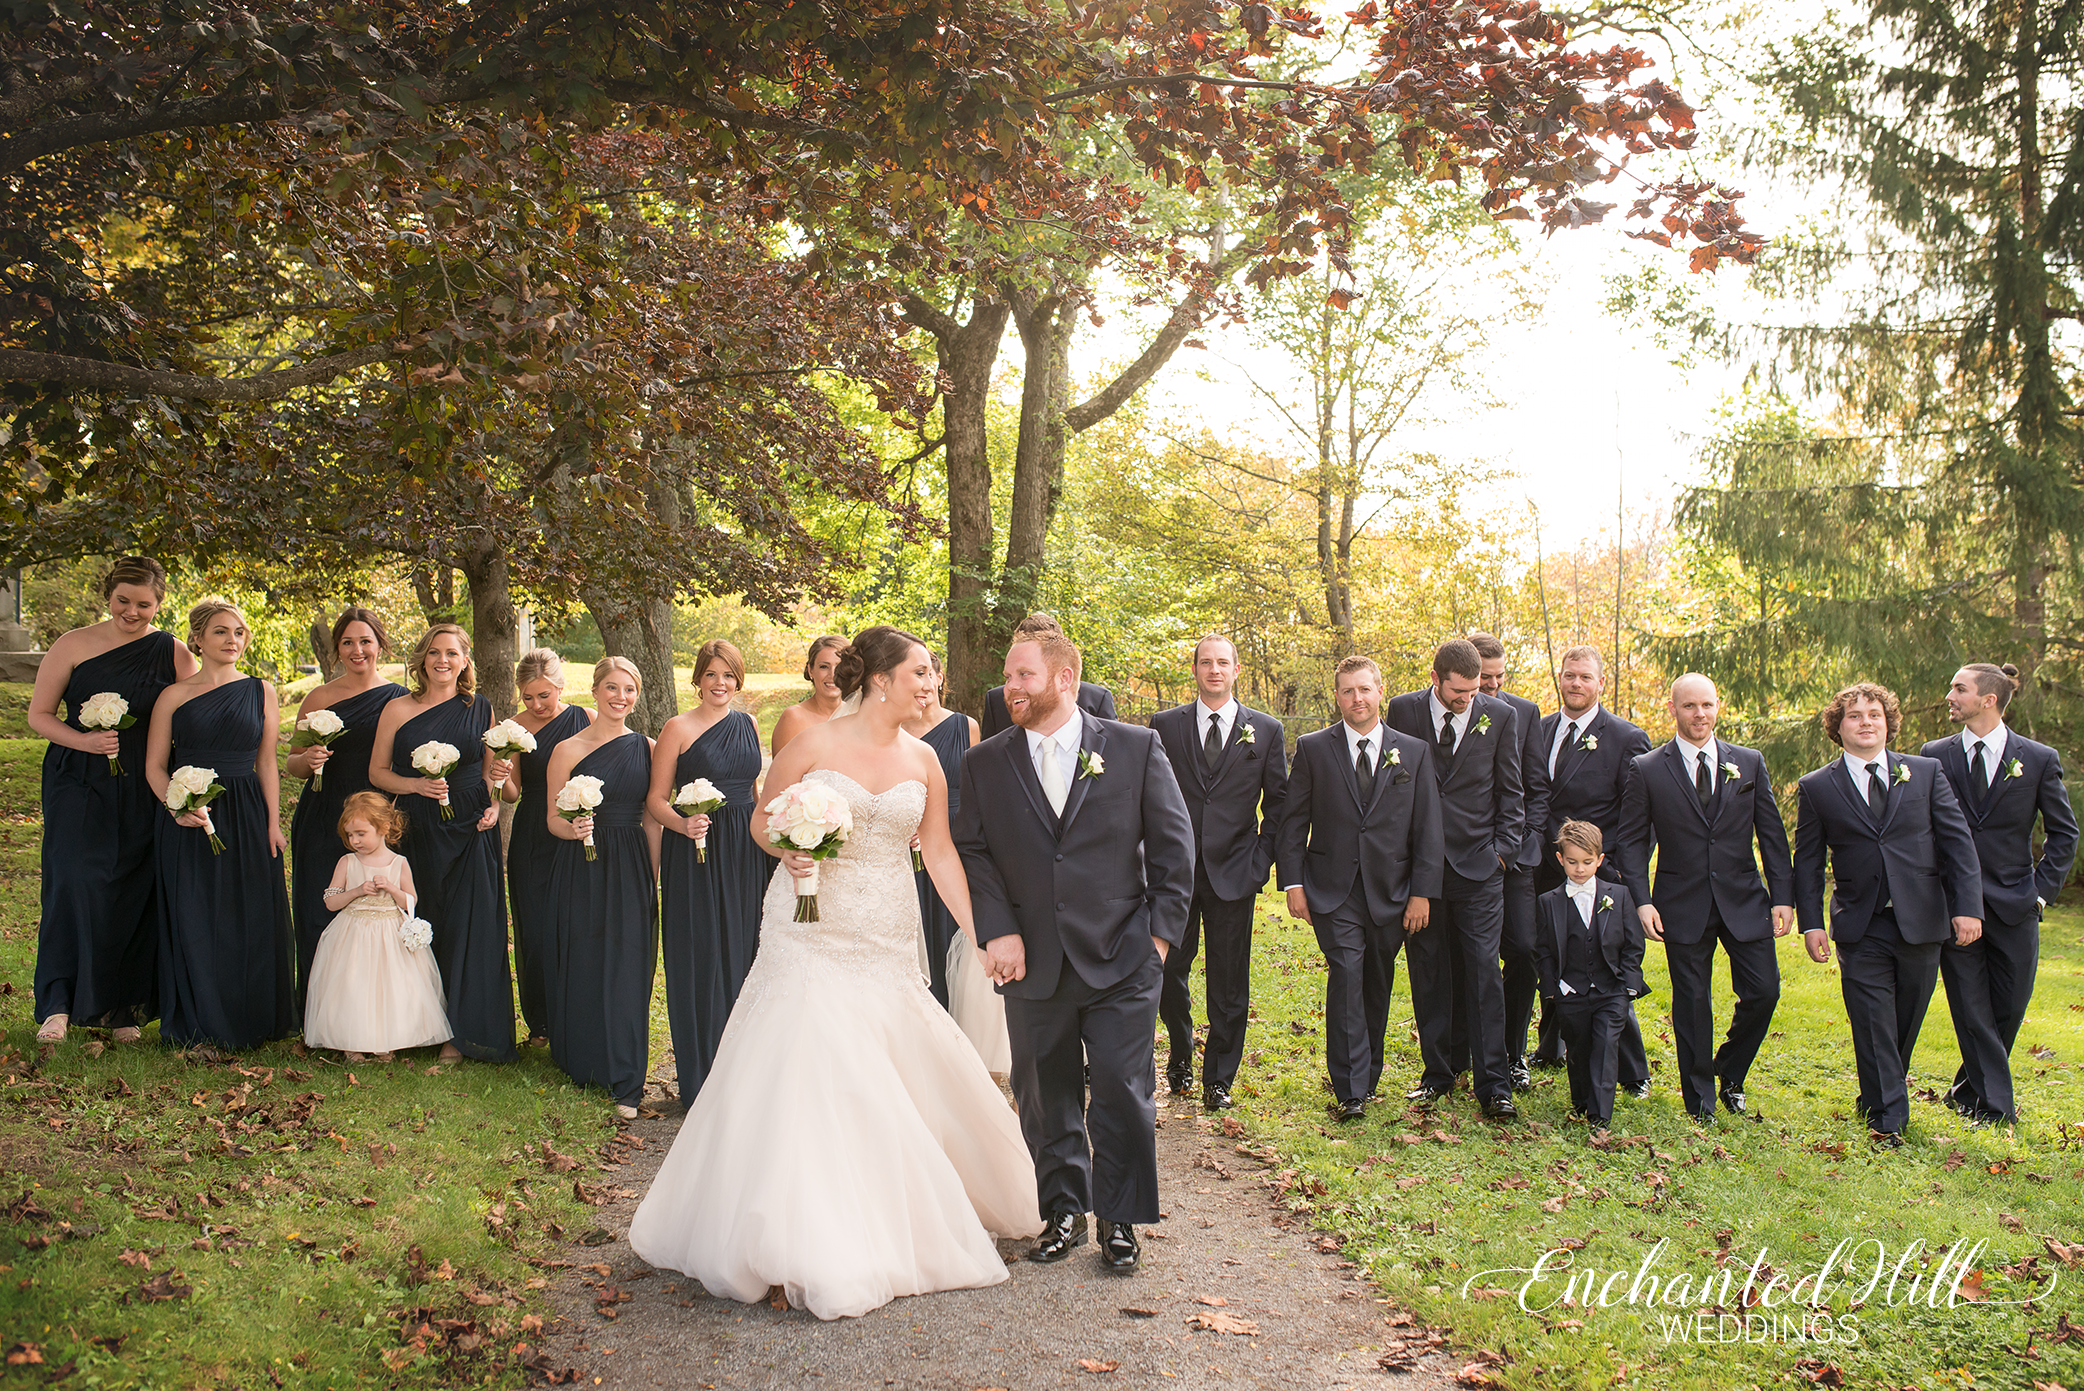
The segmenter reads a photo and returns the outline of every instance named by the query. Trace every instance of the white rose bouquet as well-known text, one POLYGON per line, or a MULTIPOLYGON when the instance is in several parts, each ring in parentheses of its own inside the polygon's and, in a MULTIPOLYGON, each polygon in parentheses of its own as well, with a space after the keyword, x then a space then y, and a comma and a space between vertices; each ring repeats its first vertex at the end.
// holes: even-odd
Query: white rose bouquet
MULTIPOLYGON (((707 814, 723 806, 727 798, 707 779, 703 778, 681 786, 675 793, 670 804, 684 815, 707 814)), ((706 833, 695 838, 698 863, 706 862, 706 833)))
MULTIPOLYGON (((105 692, 90 697, 83 702, 78 713, 80 725, 87 730, 124 730, 134 727, 136 720, 129 712, 129 705, 126 699, 117 693, 105 692)), ((112 754, 109 758, 110 776, 121 777, 124 773, 118 756, 112 754)))
POLYGON ((185 765, 174 770, 170 776, 165 802, 170 812, 177 816, 192 811, 201 815, 213 855, 221 853, 224 847, 209 816, 208 805, 226 790, 216 779, 215 769, 185 765))
MULTIPOLYGON (((535 751, 538 746, 535 736, 510 717, 495 724, 483 734, 483 741, 499 760, 511 761, 521 753, 535 751)), ((496 774, 494 786, 503 786, 504 774, 496 774)))
MULTIPOLYGON (((328 746, 346 732, 346 726, 339 716, 331 710, 320 710, 298 716, 290 745, 292 749, 328 746)), ((323 768, 314 769, 310 782, 311 789, 322 789, 323 768)))
MULTIPOLYGON (((411 755, 411 765, 429 778, 446 779, 461 761, 461 753, 455 746, 437 741, 430 741, 415 748, 411 755)), ((450 797, 445 793, 440 799, 441 818, 453 819, 450 797)))
MULTIPOLYGON (((789 787, 767 805, 769 824, 766 833, 770 844, 806 854, 815 862, 836 856, 854 827, 850 808, 842 795, 817 784, 801 782, 789 787)), ((816 898, 819 881, 818 866, 814 863, 809 875, 796 879, 797 903, 794 922, 820 921, 816 898)))
POLYGON ((402 919, 398 930, 401 943, 407 951, 414 951, 426 948, 431 942, 432 935, 431 924, 424 919, 408 914, 402 919))
MULTIPOLYGON (((574 775, 568 780, 555 799, 555 808, 560 816, 569 822, 591 815, 602 803, 604 792, 602 779, 585 775, 574 775)), ((598 858, 593 837, 590 832, 584 839, 585 860, 592 861, 598 858)))

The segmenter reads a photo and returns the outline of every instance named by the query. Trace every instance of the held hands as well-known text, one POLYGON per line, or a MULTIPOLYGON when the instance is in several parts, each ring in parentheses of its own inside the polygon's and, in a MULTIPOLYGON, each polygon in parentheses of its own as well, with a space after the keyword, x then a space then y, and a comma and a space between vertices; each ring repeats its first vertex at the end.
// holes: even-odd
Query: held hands
POLYGON ((1430 903, 1428 898, 1417 896, 1408 898, 1401 924, 1407 933, 1414 935, 1427 927, 1430 920, 1430 903))
POLYGON ((1794 908, 1790 905, 1774 905, 1772 909, 1773 929, 1775 937, 1784 937, 1792 930, 1796 917, 1794 908))
POLYGON ((1951 919, 1957 944, 1964 946, 1974 943, 1982 937, 1982 922, 1979 918, 1958 916, 1951 919))
POLYGON ((1023 979, 1026 973, 1024 939, 1015 932, 992 939, 983 949, 987 973, 995 985, 1023 979))
POLYGON ((1297 885, 1286 890, 1287 909, 1291 917, 1310 924, 1312 920, 1303 888, 1297 885))
POLYGON ((1652 905, 1647 903, 1639 906, 1638 914, 1646 938, 1651 941, 1663 942, 1663 930, 1660 912, 1652 905))
POLYGON ((1830 946, 1827 933, 1821 929, 1813 929, 1804 933, 1805 946, 1811 959, 1820 964, 1827 964, 1830 959, 1830 946))
POLYGON ((710 827, 710 819, 707 814, 697 813, 683 819, 682 830, 686 837, 692 840, 705 837, 710 827))

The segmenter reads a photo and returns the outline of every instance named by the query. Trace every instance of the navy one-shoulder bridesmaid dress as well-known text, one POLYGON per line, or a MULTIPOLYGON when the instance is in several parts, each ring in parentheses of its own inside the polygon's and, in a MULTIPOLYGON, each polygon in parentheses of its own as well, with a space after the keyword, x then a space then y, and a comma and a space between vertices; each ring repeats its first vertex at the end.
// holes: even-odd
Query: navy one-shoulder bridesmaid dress
POLYGON ((370 760, 377 727, 384 705, 408 693, 402 685, 386 683, 346 698, 329 707, 345 724, 345 730, 329 747, 331 753, 316 787, 307 779, 299 795, 290 830, 292 904, 297 943, 297 1003, 301 1011, 319 938, 334 915, 325 908, 324 893, 345 849, 338 833, 338 818, 349 795, 371 789, 370 760))
POLYGON ((69 1014, 73 1025, 122 1027, 142 1025, 158 1015, 156 833, 165 814, 144 774, 147 730, 156 698, 175 679, 175 638, 157 631, 78 663, 64 693, 68 726, 80 731, 79 712, 87 699, 105 692, 123 696, 136 723, 118 735, 122 776, 111 775, 106 757, 51 744, 42 769, 41 916, 35 977, 35 1013, 38 1024, 53 1014, 69 1014))
POLYGON ((587 729, 589 721, 584 707, 568 705, 536 734, 537 750, 520 754, 516 763, 522 791, 514 813, 507 853, 507 876, 513 928, 513 952, 521 1012, 529 1037, 549 1037, 548 979, 557 969, 555 905, 551 895, 551 875, 558 839, 548 830, 547 764, 557 744, 587 729))

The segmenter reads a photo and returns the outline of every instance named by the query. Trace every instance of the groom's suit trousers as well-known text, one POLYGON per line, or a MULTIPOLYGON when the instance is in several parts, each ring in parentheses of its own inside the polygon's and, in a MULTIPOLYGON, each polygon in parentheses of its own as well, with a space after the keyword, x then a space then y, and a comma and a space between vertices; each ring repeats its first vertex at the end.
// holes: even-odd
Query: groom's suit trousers
POLYGON ((1044 1216, 1069 1210, 1120 1223, 1152 1224, 1160 1220, 1155 1135, 1155 1061, 1151 1043, 1163 973, 1155 948, 1144 965, 1113 986, 1095 989, 1066 961, 1053 994, 1045 1000, 1005 997, 1009 1030, 1027 1046, 1014 1046, 1011 1084, 1017 1100, 1022 1131, 1036 1165, 1039 1209, 1044 1216), (1090 1097, 1086 1077, 1088 1055, 1091 1060, 1090 1097))

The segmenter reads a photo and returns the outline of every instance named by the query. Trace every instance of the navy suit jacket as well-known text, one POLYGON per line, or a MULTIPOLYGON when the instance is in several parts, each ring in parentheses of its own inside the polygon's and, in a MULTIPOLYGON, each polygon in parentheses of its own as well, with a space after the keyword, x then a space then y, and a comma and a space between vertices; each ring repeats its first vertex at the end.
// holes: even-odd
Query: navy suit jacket
MULTIPOLYGON (((983 714, 980 720, 980 741, 1013 726, 1005 703, 1003 686, 994 686, 986 691, 983 714)), ((1084 713, 1109 720, 1116 720, 1116 709, 1111 692, 1106 686, 1080 681, 1075 702, 1084 713)))
POLYGON ((1276 717, 1242 706, 1212 775, 1204 760, 1205 706, 1198 700, 1156 713, 1151 722, 1172 765, 1194 827, 1198 862, 1216 896, 1229 901, 1257 894, 1276 862, 1280 824, 1289 782, 1284 727, 1276 717))
MULTIPOLYGON (((1617 838, 1621 801, 1630 761, 1652 749, 1647 735, 1638 727, 1601 706, 1590 725, 1581 732, 1577 742, 1559 753, 1550 781, 1543 849, 1551 852, 1563 821, 1576 819, 1597 825, 1610 848, 1617 838)), ((1539 755, 1546 769, 1548 754, 1564 718, 1560 711, 1544 718, 1539 755)))
MULTIPOLYGON (((1640 968, 1646 950, 1636 902, 1624 885, 1602 877, 1596 883, 1592 923, 1596 942, 1609 968, 1631 999, 1648 994, 1640 968), (1611 900, 1611 907, 1599 908, 1601 900, 1611 900)), ((1537 901, 1536 959, 1542 997, 1552 999, 1563 996, 1560 983, 1564 960, 1566 935, 1577 918, 1577 911, 1568 898, 1567 882, 1542 894, 1537 901)))
POLYGON ((1666 938, 1684 945, 1698 942, 1704 934, 1712 905, 1732 937, 1744 942, 1771 936, 1773 904, 1793 905, 1793 874, 1788 839, 1763 757, 1757 751, 1715 740, 1712 755, 1716 768, 1715 791, 1706 809, 1701 806, 1685 753, 1675 740, 1631 760, 1621 806, 1618 836, 1610 862, 1637 902, 1657 907, 1666 938), (1652 847, 1659 851, 1654 891, 1647 874, 1652 847))
POLYGON ((1863 938, 1877 909, 1892 900, 1897 928, 1905 943, 1928 944, 1951 939, 1953 917, 1982 918, 1981 873, 1974 840, 1938 760, 1887 753, 1890 787, 1883 815, 1875 819, 1863 789, 1856 787, 1841 758, 1800 778, 1794 859, 1795 906, 1802 931, 1822 930, 1826 853, 1830 860, 1833 884, 1829 929, 1833 940, 1849 944, 1863 938))
POLYGON ((1994 921, 2018 926, 2039 920, 2038 899, 2052 903, 2069 878, 2080 832, 2064 784, 2057 751, 2008 729, 2001 767, 1984 802, 1979 807, 1970 787, 1967 753, 1957 736, 1925 744, 1922 754, 1940 761, 1971 829, 1981 868, 1986 928, 1994 921), (2033 854, 2032 839, 2035 817, 2039 816, 2045 841, 2038 860, 2033 854))
POLYGON ((1479 694, 1474 696, 1463 736, 1451 757, 1441 761, 1437 751, 1437 726, 1432 725, 1428 687, 1392 698, 1383 722, 1427 746, 1439 784, 1446 865, 1463 878, 1483 882, 1502 872, 1500 862, 1515 863, 1520 857, 1526 826, 1518 724, 1514 707, 1503 700, 1479 694))
POLYGON ((1124 980, 1154 955, 1153 936, 1176 945, 1184 938, 1194 881, 1192 824, 1171 768, 1152 730, 1085 716, 1080 746, 1104 765, 1097 776, 1081 768, 1069 789, 1061 818, 1052 811, 1034 769, 1024 729, 1012 728, 973 747, 960 763, 960 804, 953 815, 953 838, 965 866, 979 944, 1017 932, 1025 941, 1026 975, 998 988, 1006 995, 1036 1001, 1051 997, 1067 962, 1090 986, 1103 989, 1124 980))
POLYGON ((1520 725, 1520 771, 1524 806, 1525 830, 1519 855, 1513 863, 1515 868, 1525 870, 1537 866, 1548 849, 1544 841, 1549 797, 1549 780, 1546 763, 1547 744, 1542 735, 1542 717, 1538 704, 1524 697, 1501 691, 1496 698, 1511 706, 1520 725))
POLYGON ((1354 766, 1348 757, 1344 722, 1302 736, 1297 744, 1280 834, 1283 887, 1300 883, 1312 915, 1335 911, 1350 897, 1357 877, 1364 887, 1370 916, 1378 925, 1397 921, 1409 897, 1437 898, 1442 886, 1441 796, 1426 745, 1378 723, 1383 759, 1377 765, 1372 799, 1363 805, 1354 766))

